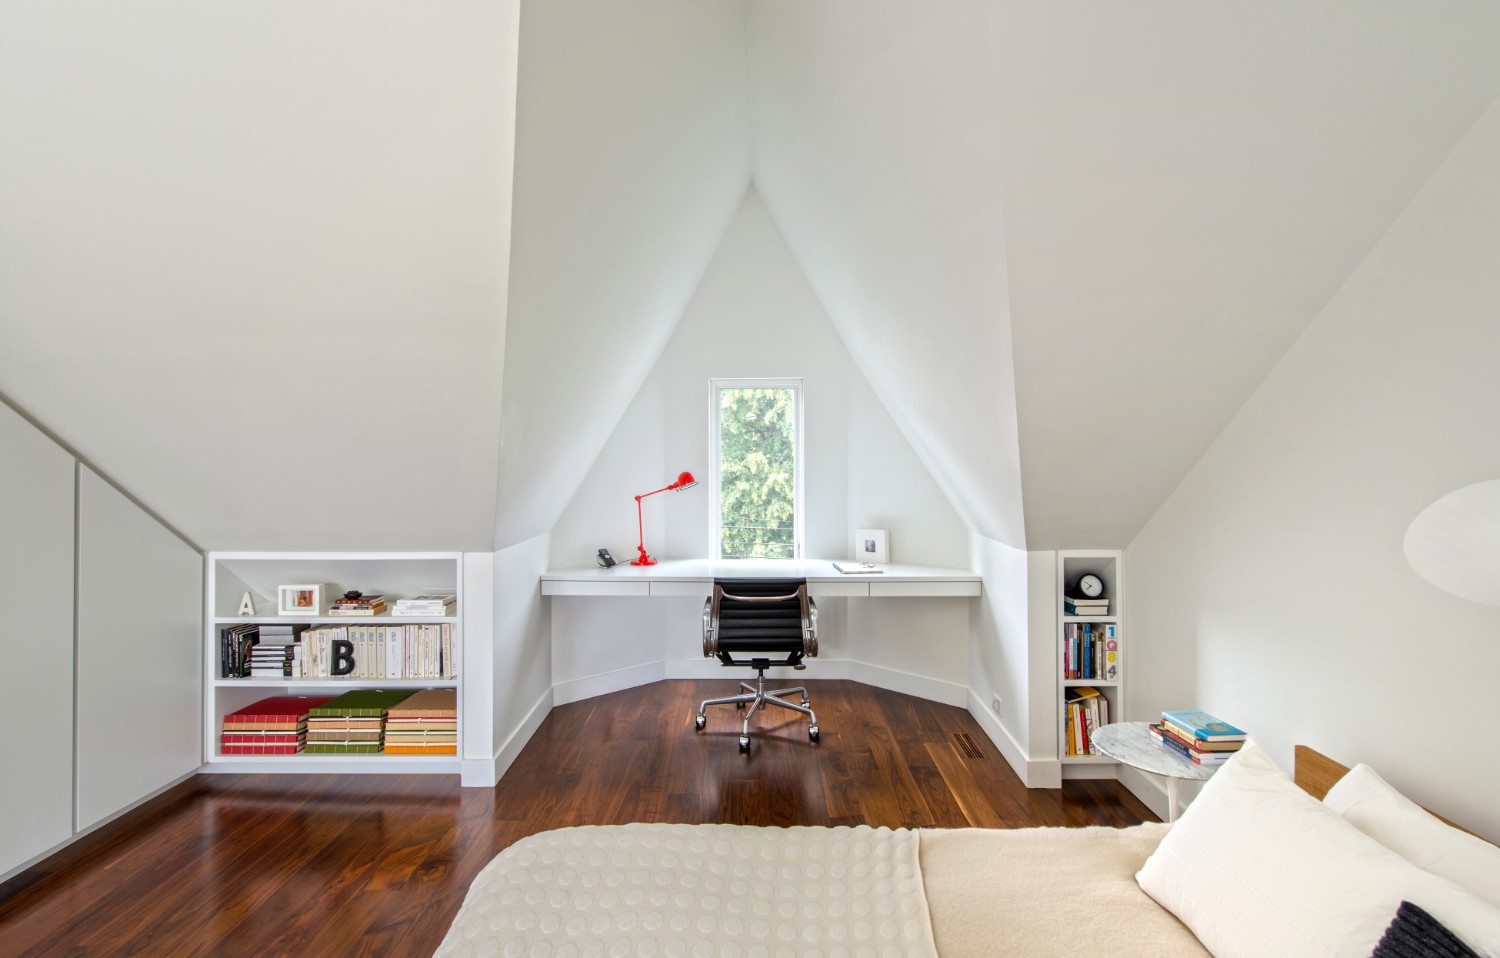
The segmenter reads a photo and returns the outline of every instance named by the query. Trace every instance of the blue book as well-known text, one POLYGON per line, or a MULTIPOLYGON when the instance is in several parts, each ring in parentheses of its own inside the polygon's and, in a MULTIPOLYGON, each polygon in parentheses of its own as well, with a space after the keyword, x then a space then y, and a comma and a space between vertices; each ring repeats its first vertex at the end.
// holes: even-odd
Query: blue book
POLYGON ((1200 741, 1222 742, 1227 741, 1244 741, 1248 736, 1245 732, 1204 712, 1196 710, 1178 710, 1162 712, 1163 720, 1200 741))

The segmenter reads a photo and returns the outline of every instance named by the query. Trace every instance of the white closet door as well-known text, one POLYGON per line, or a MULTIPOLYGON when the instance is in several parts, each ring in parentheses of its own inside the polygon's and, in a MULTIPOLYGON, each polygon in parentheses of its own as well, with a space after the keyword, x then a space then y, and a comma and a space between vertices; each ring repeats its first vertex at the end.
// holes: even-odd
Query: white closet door
POLYGON ((0 761, 0 876, 69 839, 72 835, 73 743, 73 586, 75 463, 72 457, 8 407, 0 403, 0 610, 0 658, 5 674, 6 712, 22 720, 6 737, 0 761))
POLYGON ((200 555, 86 467, 79 469, 77 827, 88 828, 198 768, 201 763, 202 629, 203 565, 200 555))

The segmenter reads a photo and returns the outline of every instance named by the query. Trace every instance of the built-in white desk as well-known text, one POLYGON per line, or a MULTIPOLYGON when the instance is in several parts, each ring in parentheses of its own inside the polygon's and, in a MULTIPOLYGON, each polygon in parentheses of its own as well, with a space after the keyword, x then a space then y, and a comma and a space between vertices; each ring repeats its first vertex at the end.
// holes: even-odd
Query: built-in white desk
POLYGON ((981 595, 981 576, 967 570, 894 564, 880 566, 882 573, 844 574, 833 567, 832 560, 663 560, 654 566, 634 566, 624 563, 607 569, 598 567, 547 571, 540 576, 543 596, 650 596, 707 597, 715 578, 806 578, 810 595, 817 597, 972 597, 981 595))

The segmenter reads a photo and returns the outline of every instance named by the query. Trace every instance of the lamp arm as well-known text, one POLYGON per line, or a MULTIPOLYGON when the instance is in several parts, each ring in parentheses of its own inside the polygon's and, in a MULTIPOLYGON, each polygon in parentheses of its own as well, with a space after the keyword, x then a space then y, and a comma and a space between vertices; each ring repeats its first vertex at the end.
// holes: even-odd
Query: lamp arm
POLYGON ((670 490, 673 487, 669 485, 660 489, 656 490, 636 496, 635 498, 638 503, 643 499, 662 492, 670 490))

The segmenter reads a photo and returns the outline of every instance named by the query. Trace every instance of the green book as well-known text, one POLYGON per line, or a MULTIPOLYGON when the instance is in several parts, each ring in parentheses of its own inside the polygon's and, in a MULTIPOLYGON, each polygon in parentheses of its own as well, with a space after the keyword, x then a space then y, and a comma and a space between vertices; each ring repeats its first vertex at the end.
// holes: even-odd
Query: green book
POLYGON ((304 753, 319 754, 381 754, 381 746, 379 742, 371 742, 367 743, 308 743, 304 748, 304 753))
POLYGON ((375 718, 384 717, 386 710, 411 696, 415 690, 407 689, 388 690, 376 689, 354 689, 308 711, 309 717, 352 717, 375 718))

